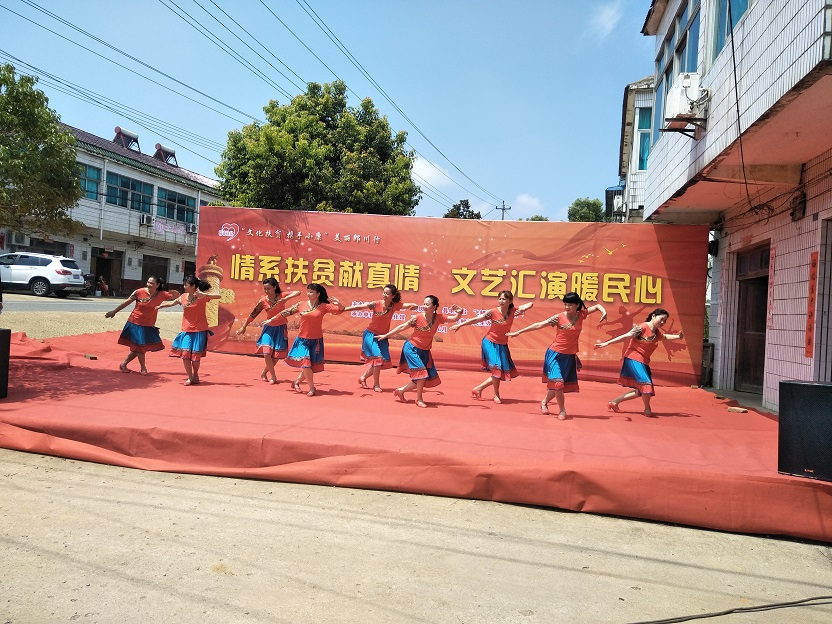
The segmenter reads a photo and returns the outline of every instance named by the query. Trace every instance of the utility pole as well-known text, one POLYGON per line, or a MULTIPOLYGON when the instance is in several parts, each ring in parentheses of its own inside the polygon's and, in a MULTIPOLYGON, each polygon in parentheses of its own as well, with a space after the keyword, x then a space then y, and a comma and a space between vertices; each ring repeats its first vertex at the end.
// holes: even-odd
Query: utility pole
POLYGON ((506 207, 504 201, 502 201, 502 207, 500 206, 495 206, 495 209, 503 211, 502 212, 502 216, 501 220, 505 220, 505 212, 512 209, 511 208, 510 206, 506 207))

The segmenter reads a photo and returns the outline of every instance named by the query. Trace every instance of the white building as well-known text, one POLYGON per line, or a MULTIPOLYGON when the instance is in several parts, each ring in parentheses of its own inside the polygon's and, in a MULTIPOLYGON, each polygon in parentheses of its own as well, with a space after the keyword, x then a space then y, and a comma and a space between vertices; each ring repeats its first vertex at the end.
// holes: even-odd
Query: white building
POLYGON ((613 194, 607 211, 609 220, 620 222, 639 222, 643 220, 644 202, 644 187, 652 139, 653 108, 654 94, 654 77, 650 76, 627 85, 624 92, 622 111, 622 123, 619 159, 619 177, 622 183, 613 194))
POLYGON ((104 277, 113 292, 123 295, 144 284, 150 275, 157 275, 172 284, 180 284, 185 274, 194 273, 199 207, 220 200, 216 193, 217 181, 178 167, 174 150, 156 143, 154 155, 142 154, 137 134, 116 127, 114 140, 108 140, 69 126, 63 126, 76 137, 76 149, 83 195, 70 215, 84 224, 83 231, 74 237, 57 236, 47 241, 12 232, 6 238, 7 251, 28 250, 67 256, 75 259, 84 272, 104 277))
POLYGON ((762 393, 764 407, 778 409, 780 380, 832 381, 832 319, 830 315, 832 263, 832 20, 832 3, 822 0, 652 0, 642 32, 655 38, 655 91, 653 142, 645 183, 645 219, 656 222, 711 224, 715 235, 710 318, 711 341, 715 343, 714 383, 715 387, 762 393))

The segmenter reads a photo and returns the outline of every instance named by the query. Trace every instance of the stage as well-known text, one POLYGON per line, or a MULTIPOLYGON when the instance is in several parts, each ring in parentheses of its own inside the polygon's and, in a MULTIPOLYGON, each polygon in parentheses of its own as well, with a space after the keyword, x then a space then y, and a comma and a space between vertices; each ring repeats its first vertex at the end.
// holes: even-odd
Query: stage
POLYGON ((485 372, 443 370, 438 361, 442 385, 424 392, 428 408, 395 401, 391 390, 407 381, 393 370, 382 371, 383 394, 360 388, 357 381, 363 366, 327 363, 325 372, 316 374, 317 397, 294 393, 289 385, 297 371, 280 362, 277 386, 259 380, 263 359, 210 352, 201 365, 199 386, 185 387, 182 362, 164 352, 147 354, 149 376, 122 373, 117 369, 127 350, 116 344, 118 332, 39 340, 12 334, 8 397, 0 402, 0 447, 142 469, 374 489, 547 506, 576 511, 616 515, 744 533, 775 534, 832 542, 832 483, 777 474, 777 416, 752 410, 742 414, 727 411, 732 403, 704 390, 685 387, 659 387, 653 401, 654 419, 642 415, 640 400, 623 403, 621 414, 607 411, 607 401, 623 392, 618 385, 581 381, 581 393, 567 395, 568 421, 541 415, 539 405, 545 389, 538 376, 524 376, 502 385, 503 405, 492 403, 490 389, 479 402, 470 397, 470 389, 485 378, 485 372))

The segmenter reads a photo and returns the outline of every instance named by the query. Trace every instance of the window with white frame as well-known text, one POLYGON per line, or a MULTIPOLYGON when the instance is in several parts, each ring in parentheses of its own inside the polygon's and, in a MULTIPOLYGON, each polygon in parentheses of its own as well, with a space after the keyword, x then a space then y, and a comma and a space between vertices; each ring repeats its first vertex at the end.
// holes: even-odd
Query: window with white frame
MULTIPOLYGON (((667 94, 679 73, 697 72, 699 57, 700 23, 700 0, 684 0, 681 4, 680 9, 667 33, 664 43, 656 60, 656 78, 654 114, 652 129, 654 142, 660 137, 660 129, 664 126, 664 107, 667 94)), ((717 0, 722 2, 727 0, 717 0)))
POLYGON ((80 184, 82 192, 82 197, 92 200, 98 200, 99 196, 99 190, 101 179, 101 169, 88 165, 82 163, 78 163, 80 176, 80 184))
POLYGON ((715 13, 714 25, 715 29, 714 36, 714 46, 713 59, 717 56, 724 47, 733 29, 748 9, 749 4, 749 0, 715 0, 715 13))
POLYGON ((153 198, 153 185, 108 171, 106 179, 107 183, 107 203, 139 211, 150 214, 153 198))
POLYGON ((190 224, 195 222, 195 213, 196 199, 186 195, 160 187, 158 190, 157 203, 157 215, 166 218, 190 224))
POLYGON ((647 169, 651 142, 651 133, 652 107, 643 107, 637 109, 637 143, 638 147, 637 158, 638 171, 642 171, 647 169))

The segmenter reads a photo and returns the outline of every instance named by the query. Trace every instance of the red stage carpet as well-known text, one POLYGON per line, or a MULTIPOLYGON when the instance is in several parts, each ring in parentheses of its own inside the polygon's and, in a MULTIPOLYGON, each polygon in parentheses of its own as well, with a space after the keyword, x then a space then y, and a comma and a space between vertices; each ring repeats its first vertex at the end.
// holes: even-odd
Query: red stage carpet
MULTIPOLYGON (((777 474, 777 420, 759 412, 728 413, 730 403, 700 389, 660 387, 652 405, 657 418, 649 419, 637 412, 641 402, 627 402, 619 415, 606 410, 607 401, 622 391, 615 385, 582 381, 580 394, 566 395, 570 421, 541 416, 538 405, 545 389, 539 378, 521 377, 503 385, 504 405, 470 399, 470 388, 485 378, 485 373, 440 370, 442 385, 425 393, 429 408, 395 401, 391 389, 405 380, 390 369, 382 373, 383 394, 361 389, 356 382, 364 367, 333 363, 316 376, 319 396, 292 393, 288 380, 273 387, 260 381, 261 358, 210 353, 202 363, 200 386, 185 387, 182 363, 163 352, 148 354, 149 376, 119 373, 118 365, 127 351, 116 343, 118 332, 37 341, 13 334, 9 397, 0 401, 0 446, 136 468, 377 489, 550 506, 570 510, 610 514, 740 532, 788 535, 832 542, 832 484, 777 474)), ((281 362, 278 377, 287 380, 296 373, 281 362)))

